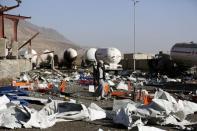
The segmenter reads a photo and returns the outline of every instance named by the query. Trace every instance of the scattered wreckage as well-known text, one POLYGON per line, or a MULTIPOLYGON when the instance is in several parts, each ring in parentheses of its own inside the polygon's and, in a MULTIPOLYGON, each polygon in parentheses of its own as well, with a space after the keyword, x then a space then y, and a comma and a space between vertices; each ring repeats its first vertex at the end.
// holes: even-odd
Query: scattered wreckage
POLYGON ((31 127, 43 129, 53 126, 56 122, 67 121, 81 120, 88 121, 92 121, 98 119, 102 119, 106 117, 106 115, 105 111, 95 104, 93 103, 88 107, 82 104, 78 104, 70 102, 58 101, 59 102, 51 100, 53 99, 48 99, 48 101, 46 102, 44 107, 40 110, 39 111, 32 108, 28 108, 27 106, 24 106, 13 103, 4 94, 0 99, 1 108, 0 111, 0 119, 1 117, 0 126, 3 127, 12 129, 25 127, 26 128, 33 128, 31 127))
MULTIPOLYGON (((96 104, 92 103, 88 106, 79 100, 81 93, 79 96, 79 91, 82 87, 86 91, 92 87, 92 74, 87 72, 83 72, 63 73, 56 70, 33 70, 29 72, 22 73, 20 77, 12 82, 12 86, 0 87, 0 102, 1 106, 0 111, 0 119, 1 117, 0 125, 1 127, 13 129, 18 128, 38 128, 42 129, 54 126, 58 122, 64 122, 80 120, 85 121, 92 121, 100 119, 106 119, 115 124, 121 124, 130 129, 137 127, 139 131, 150 130, 163 130, 152 126, 157 125, 160 127, 170 125, 180 129, 186 129, 195 125, 197 125, 197 120, 195 119, 190 120, 191 115, 195 115, 197 111, 197 104, 186 100, 180 100, 170 95, 169 93, 162 90, 157 90, 154 95, 154 90, 150 91, 145 88, 144 86, 146 79, 138 77, 137 78, 133 75, 125 77, 112 75, 108 74, 106 82, 110 90, 109 100, 114 100, 113 110, 104 110, 96 104), (66 92, 74 87, 74 83, 77 85, 77 89, 73 89, 77 96, 78 97, 70 97, 66 92), (31 103, 42 105, 42 109, 38 110, 30 107, 31 103), (42 94, 48 94, 51 98, 46 99, 39 96, 42 94), (63 80, 67 83, 62 84, 63 80), (59 99, 63 96, 64 99, 59 99)), ((88 93, 94 92, 94 86, 92 91, 88 93)))
POLYGON ((187 116, 192 115, 196 112, 197 112, 197 104, 189 101, 182 100, 178 100, 178 101, 168 93, 162 90, 158 90, 160 91, 156 91, 151 103, 147 105, 140 104, 135 102, 122 100, 120 103, 124 102, 125 103, 119 106, 121 107, 117 107, 117 103, 116 105, 115 103, 113 108, 116 112, 116 116, 113 119, 114 123, 122 124, 128 128, 129 129, 130 129, 136 126, 143 126, 147 124, 147 123, 152 124, 154 124, 162 126, 169 125, 173 125, 179 127, 179 129, 185 129, 187 125, 188 126, 191 125, 195 125, 197 124, 197 120, 188 120, 187 116))

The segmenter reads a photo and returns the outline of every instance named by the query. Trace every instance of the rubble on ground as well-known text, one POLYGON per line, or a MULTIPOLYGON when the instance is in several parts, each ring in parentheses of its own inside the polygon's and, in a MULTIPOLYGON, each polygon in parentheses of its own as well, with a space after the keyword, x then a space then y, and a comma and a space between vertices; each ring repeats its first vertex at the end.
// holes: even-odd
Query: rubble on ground
POLYGON ((136 126, 142 126, 147 124, 148 123, 155 124, 163 126, 168 125, 172 125, 179 126, 181 130, 182 129, 189 125, 193 125, 197 124, 197 120, 195 121, 190 121, 186 119, 188 115, 193 114, 197 111, 197 104, 189 101, 178 100, 178 101, 168 93, 162 90, 158 90, 160 91, 156 91, 155 95, 152 101, 149 105, 137 104, 133 102, 126 102, 118 111, 116 108, 116 115, 113 119, 114 122, 119 124, 123 124, 124 125, 130 129, 136 126))
MULTIPOLYGON (((137 127, 139 131, 148 130, 162 130, 162 129, 154 127, 154 125, 161 126, 161 127, 170 126, 180 129, 185 129, 191 126, 197 125, 197 119, 190 119, 191 115, 194 115, 197 111, 197 104, 193 102, 195 98, 193 92, 186 96, 193 96, 187 98, 184 94, 176 93, 176 92, 172 95, 165 91, 157 88, 152 88, 151 90, 146 86, 149 79, 141 76, 137 77, 133 74, 129 76, 113 75, 109 74, 106 81, 107 87, 109 87, 110 93, 104 100, 96 101, 96 99, 94 91, 93 78, 91 73, 81 71, 77 72, 61 72, 57 70, 52 70, 42 69, 40 70, 34 70, 27 72, 23 72, 18 78, 13 80, 12 86, 8 86, 0 87, 0 106, 1 104, 0 113, 1 120, 0 123, 1 127, 12 129, 19 128, 36 128, 45 129, 54 126, 57 122, 82 121, 88 122, 93 121, 97 121, 101 119, 108 120, 112 123, 117 124, 121 124, 130 129, 137 127), (35 105, 40 105, 39 109, 33 107, 35 105), (108 106, 112 109, 103 109, 108 106), (111 103, 111 105, 106 104, 106 102, 111 103)), ((157 86, 163 82, 155 81, 157 86)), ((164 76, 164 78, 169 79, 164 76)))

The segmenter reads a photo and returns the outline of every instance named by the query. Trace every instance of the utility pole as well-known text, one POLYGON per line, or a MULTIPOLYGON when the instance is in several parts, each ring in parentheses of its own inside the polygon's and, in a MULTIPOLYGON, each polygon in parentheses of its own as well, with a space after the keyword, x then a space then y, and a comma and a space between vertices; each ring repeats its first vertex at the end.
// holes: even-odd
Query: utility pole
POLYGON ((133 2, 133 15, 134 19, 133 26, 133 38, 134 36, 133 40, 134 44, 133 47, 134 45, 133 54, 133 71, 137 70, 136 69, 136 65, 135 52, 136 54, 135 47, 135 43, 136 45, 135 41, 136 43, 135 34, 135 13, 136 3, 137 3, 140 1, 132 0, 133 2))
MULTIPOLYGON (((134 17, 133 21, 134 19, 133 26, 133 43, 134 41, 133 45, 134 43, 133 47, 134 45, 133 54, 133 71, 137 70, 136 69, 136 65, 135 56, 135 9, 136 3, 137 3, 140 1, 132 0, 133 2, 133 19, 134 17)), ((137 84, 137 82, 136 82, 133 88, 133 101, 135 101, 135 97, 136 97, 135 91, 137 84)))

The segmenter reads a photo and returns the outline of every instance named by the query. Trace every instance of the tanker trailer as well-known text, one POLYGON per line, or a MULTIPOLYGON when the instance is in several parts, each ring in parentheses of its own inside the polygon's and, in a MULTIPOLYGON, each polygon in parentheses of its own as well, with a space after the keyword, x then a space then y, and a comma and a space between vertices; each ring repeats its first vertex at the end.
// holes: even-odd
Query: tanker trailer
POLYGON ((77 56, 77 51, 76 50, 72 48, 69 48, 65 50, 63 55, 63 59, 61 59, 59 66, 60 67, 65 66, 69 69, 75 69, 75 66, 74 61, 76 60, 77 56))
POLYGON ((190 43, 178 43, 173 46, 171 50, 171 54, 170 54, 173 61, 175 61, 178 65, 182 65, 187 67, 191 67, 197 65, 197 44, 196 44, 192 42, 190 43))
POLYGON ((19 58, 28 59, 31 61, 33 67, 36 67, 37 59, 37 52, 36 51, 32 49, 30 50, 26 48, 21 48, 23 49, 20 49, 18 53, 19 57, 19 58))
POLYGON ((59 64, 59 58, 58 54, 54 54, 54 67, 57 68, 58 68, 59 64))
POLYGON ((168 54, 163 54, 161 53, 156 56, 155 59, 149 60, 149 67, 150 71, 154 74, 160 73, 162 75, 166 75, 172 77, 178 77, 183 75, 192 67, 196 65, 197 65, 197 44, 195 44, 193 42, 189 43, 176 43, 171 49, 169 59, 167 55, 168 54))
POLYGON ((122 70, 122 65, 117 64, 121 61, 121 52, 116 48, 100 48, 96 51, 95 55, 97 62, 101 60, 104 62, 105 70, 122 70))
POLYGON ((84 59, 81 61, 85 63, 82 64, 82 66, 87 67, 89 67, 96 63, 96 61, 95 54, 97 49, 95 48, 91 48, 89 49, 85 52, 84 59))
POLYGON ((50 51, 46 49, 46 50, 43 51, 38 57, 38 61, 37 66, 40 66, 42 68, 43 67, 48 68, 52 68, 53 66, 53 60, 54 56, 53 52, 55 51, 50 51))

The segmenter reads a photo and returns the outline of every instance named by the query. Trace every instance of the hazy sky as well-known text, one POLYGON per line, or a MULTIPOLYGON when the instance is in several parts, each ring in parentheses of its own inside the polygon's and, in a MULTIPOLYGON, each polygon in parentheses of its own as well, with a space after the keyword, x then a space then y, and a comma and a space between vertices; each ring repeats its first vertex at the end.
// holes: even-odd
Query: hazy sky
MULTIPOLYGON (((54 28, 64 35, 67 38, 77 44, 82 46, 99 47, 117 47, 123 52, 133 52, 133 5, 132 0, 22 0, 21 6, 11 13, 24 15, 33 17, 30 21, 34 24, 41 26, 54 28)), ((160 49, 166 52, 177 42, 188 42, 192 41, 197 42, 197 0, 140 0, 140 2, 136 4, 136 52, 157 53, 160 49)), ((11 2, 14 0, 6 0, 11 2)), ((0 0, 1 1, 7 1, 5 0, 0 0)))

